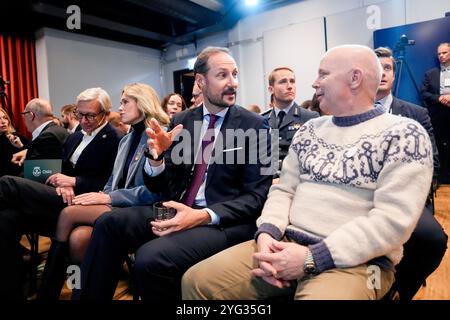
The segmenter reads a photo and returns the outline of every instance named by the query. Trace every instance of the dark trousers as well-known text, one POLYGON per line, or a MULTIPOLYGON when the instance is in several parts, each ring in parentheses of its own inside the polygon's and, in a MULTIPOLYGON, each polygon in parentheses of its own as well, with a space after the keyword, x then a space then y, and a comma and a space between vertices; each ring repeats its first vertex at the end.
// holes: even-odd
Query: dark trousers
POLYGON ((439 265, 444 255, 447 248, 447 241, 448 237, 441 226, 432 214, 430 208, 426 207, 411 237, 404 245, 404 255, 402 260, 396 267, 396 278, 395 285, 401 300, 407 300, 412 299, 426 279, 439 265))
POLYGON ((255 230, 254 223, 239 226, 239 232, 231 232, 215 226, 201 226, 157 238, 152 232, 150 224, 153 215, 151 207, 133 207, 131 208, 117 208, 110 212, 104 214, 96 220, 90 244, 81 267, 81 289, 73 291, 73 299, 101 300, 112 299, 115 291, 123 263, 128 253, 136 252, 134 270, 134 283, 138 294, 144 300, 164 300, 181 298, 181 278, 185 271, 196 263, 233 245, 252 238, 255 230))
POLYGON ((56 194, 55 188, 40 183, 17 177, 5 176, 0 178, 0 251, 2 255, 2 260, 0 264, 0 299, 23 299, 22 285, 23 261, 20 248, 20 240, 22 235, 26 233, 35 232, 47 234, 53 232, 60 212, 65 206, 60 196, 56 194))

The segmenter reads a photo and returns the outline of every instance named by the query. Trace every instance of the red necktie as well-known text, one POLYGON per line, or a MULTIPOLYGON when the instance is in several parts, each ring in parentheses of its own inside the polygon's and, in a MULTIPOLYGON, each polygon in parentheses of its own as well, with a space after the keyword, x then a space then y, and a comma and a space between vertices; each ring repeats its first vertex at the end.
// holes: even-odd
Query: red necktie
POLYGON ((207 130, 203 137, 202 142, 202 146, 195 165, 194 164, 194 169, 192 179, 181 201, 186 205, 190 207, 194 204, 195 199, 199 189, 203 182, 204 177, 206 172, 213 148, 210 144, 214 142, 214 126, 219 117, 218 115, 209 114, 210 118, 207 130))

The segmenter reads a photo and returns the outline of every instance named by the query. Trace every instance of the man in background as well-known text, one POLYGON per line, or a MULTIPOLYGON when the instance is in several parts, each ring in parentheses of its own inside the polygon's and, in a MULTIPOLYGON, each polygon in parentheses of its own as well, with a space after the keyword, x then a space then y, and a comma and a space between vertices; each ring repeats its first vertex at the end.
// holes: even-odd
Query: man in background
POLYGON ((35 98, 28 102, 22 115, 24 118, 28 131, 32 133, 32 140, 26 149, 14 154, 12 158, 12 162, 21 166, 25 160, 44 159, 61 159, 62 155, 62 147, 65 141, 68 136, 68 132, 63 128, 57 125, 53 121, 53 115, 51 103, 43 99, 35 98))
POLYGON ((421 90, 421 94, 426 107, 428 108, 435 133, 436 142, 439 153, 440 166, 439 183, 446 184, 450 183, 450 132, 449 128, 450 118, 450 43, 441 43, 437 49, 437 53, 440 64, 440 68, 434 68, 426 72, 421 90))
MULTIPOLYGON (((287 67, 278 67, 271 72, 268 79, 269 85, 268 89, 271 94, 272 104, 273 107, 261 114, 267 119, 272 130, 278 130, 279 138, 279 170, 281 170, 282 162, 287 155, 293 137, 296 131, 307 121, 313 118, 319 117, 319 113, 303 109, 295 103, 296 93, 296 79, 293 70, 287 67)), ((273 177, 277 178, 280 171, 273 177)))
POLYGON ((189 108, 194 108, 200 106, 203 102, 203 94, 196 81, 194 84, 192 92, 191 105, 189 108))
POLYGON ((81 125, 80 127, 79 122, 75 115, 76 107, 77 106, 73 104, 69 104, 61 107, 61 121, 63 125, 71 135, 73 133, 76 131, 81 130, 81 125))

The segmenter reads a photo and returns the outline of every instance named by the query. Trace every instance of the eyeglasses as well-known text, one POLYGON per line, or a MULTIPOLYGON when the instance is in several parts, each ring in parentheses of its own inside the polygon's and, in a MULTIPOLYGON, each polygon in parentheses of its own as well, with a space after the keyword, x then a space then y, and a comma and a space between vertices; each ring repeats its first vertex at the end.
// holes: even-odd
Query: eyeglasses
POLYGON ((91 122, 92 121, 94 121, 97 116, 103 113, 104 113, 104 111, 100 111, 100 112, 96 114, 94 113, 82 113, 78 111, 75 111, 74 114, 77 119, 77 120, 81 121, 84 116, 85 118, 85 119, 91 122))
POLYGON ((24 115, 23 116, 29 113, 32 113, 32 111, 25 111, 20 113, 22 114, 20 115, 24 115))

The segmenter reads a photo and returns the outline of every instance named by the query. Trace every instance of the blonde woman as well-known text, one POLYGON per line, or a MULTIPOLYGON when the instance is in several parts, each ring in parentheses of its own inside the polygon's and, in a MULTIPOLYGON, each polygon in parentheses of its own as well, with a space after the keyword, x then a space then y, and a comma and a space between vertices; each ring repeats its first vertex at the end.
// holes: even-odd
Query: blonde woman
POLYGON ((74 197, 72 205, 65 208, 61 213, 59 217, 55 234, 49 253, 44 272, 42 285, 38 293, 38 299, 51 300, 57 300, 64 282, 66 267, 66 258, 70 252, 71 263, 81 263, 86 249, 89 243, 92 227, 95 221, 99 216, 115 207, 142 206, 151 204, 160 199, 160 195, 151 193, 144 185, 143 168, 145 161, 144 151, 146 147, 147 136, 145 130, 149 125, 151 119, 155 119, 163 126, 168 126, 169 118, 160 105, 160 101, 154 89, 148 85, 140 83, 134 83, 124 87, 121 97, 119 112, 122 122, 131 125, 130 132, 121 140, 111 176, 103 191, 86 193, 74 197))
POLYGON ((18 175, 21 171, 23 169, 19 166, 11 162, 12 156, 16 153, 24 149, 24 145, 28 143, 28 139, 22 136, 17 133, 12 125, 11 120, 8 114, 4 109, 0 107, 0 151, 1 149, 0 158, 0 177, 4 175, 18 175))

